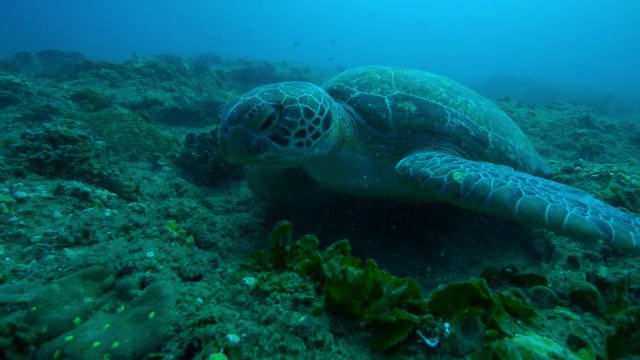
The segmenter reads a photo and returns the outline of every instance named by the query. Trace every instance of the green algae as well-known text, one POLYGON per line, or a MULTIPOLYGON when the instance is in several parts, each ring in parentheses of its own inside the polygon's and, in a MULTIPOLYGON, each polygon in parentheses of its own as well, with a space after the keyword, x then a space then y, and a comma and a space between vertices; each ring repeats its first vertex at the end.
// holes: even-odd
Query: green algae
MULTIPOLYGON (((466 344, 465 347, 480 349, 480 338, 492 338, 513 337, 516 332, 523 328, 515 320, 525 321, 535 318, 537 314, 534 309, 523 304, 517 298, 505 293, 495 293, 491 291, 484 279, 470 279, 469 281, 453 282, 440 287, 431 293, 427 309, 435 316, 450 319, 451 327, 455 329, 473 329, 467 332, 461 337, 455 334, 454 339, 458 342, 466 342, 465 338, 477 340, 475 345, 466 344), (471 328, 468 324, 474 324, 471 328)), ((459 344, 451 344, 455 341, 450 341, 448 347, 456 353, 460 353, 459 344)))
POLYGON ((404 340, 416 326, 424 322, 428 302, 421 294, 420 286, 413 278, 398 278, 379 268, 374 260, 368 260, 363 264, 359 258, 351 256, 351 250, 347 240, 338 241, 323 251, 318 250, 319 242, 314 235, 306 235, 296 241, 291 240, 292 224, 285 221, 276 226, 270 239, 268 260, 275 269, 289 270, 314 278, 322 292, 325 305, 328 310, 354 321, 360 321, 371 333, 371 346, 377 350, 386 350, 404 340))
POLYGON ((628 358, 640 356, 640 306, 633 306, 623 311, 616 316, 615 321, 615 333, 607 337, 606 342, 607 355, 611 359, 628 358))
MULTIPOLYGON (((319 241, 314 235, 306 235, 297 240, 292 239, 293 225, 284 221, 278 224, 272 232, 267 253, 261 252, 254 255, 254 263, 260 265, 264 271, 258 277, 259 286, 265 291, 289 290, 302 286, 302 278, 311 279, 317 291, 322 297, 322 305, 316 305, 317 313, 325 311, 361 325, 368 332, 371 346, 377 351, 386 351, 408 338, 412 332, 419 329, 443 340, 444 351, 458 356, 510 351, 522 347, 522 341, 502 342, 535 327, 534 323, 539 317, 538 310, 527 304, 526 294, 517 287, 509 287, 500 291, 491 290, 486 280, 475 278, 467 281, 453 282, 441 286, 430 294, 428 298, 423 297, 419 284, 412 278, 398 278, 379 268, 376 262, 371 259, 364 261, 351 255, 351 249, 347 240, 338 241, 323 250, 319 249, 319 241), (441 324, 449 321, 452 332, 445 336, 441 324), (266 275, 274 271, 281 272, 278 276, 266 275), (289 273, 297 276, 284 276, 289 273)), ((517 284, 526 288, 542 286, 548 282, 543 276, 520 272, 513 269, 503 269, 491 272, 493 281, 499 278, 504 285, 517 284)), ((536 340, 543 337, 532 333, 536 340)), ((590 346, 584 346, 584 351, 591 350, 590 346)), ((571 351, 559 345, 565 351, 571 351)))
POLYGON ((491 359, 520 360, 533 360, 556 359, 579 360, 587 360, 596 359, 595 353, 591 349, 584 348, 574 352, 568 349, 548 338, 536 334, 532 332, 526 332, 523 334, 517 334, 512 337, 503 339, 490 345, 492 355, 491 359))
MULTIPOLYGON (((321 304, 316 303, 313 314, 318 315, 327 312, 359 325, 367 332, 371 347, 378 351, 389 351, 407 339, 417 330, 440 340, 440 350, 452 356, 486 356, 498 359, 540 359, 552 357, 575 359, 594 359, 602 346, 586 335, 593 328, 578 315, 563 342, 542 325, 546 320, 540 314, 552 312, 549 306, 562 302, 556 298, 541 302, 544 306, 538 309, 529 303, 530 294, 520 289, 547 289, 548 280, 544 276, 521 272, 511 265, 501 269, 491 268, 481 273, 483 277, 443 284, 426 298, 422 294, 419 284, 412 278, 398 278, 381 269, 373 259, 364 261, 352 255, 348 240, 338 241, 323 250, 319 249, 320 242, 314 235, 306 235, 297 240, 292 239, 293 225, 283 220, 272 232, 267 253, 261 252, 254 255, 254 262, 262 267, 263 271, 257 280, 264 291, 289 291, 296 288, 303 289, 304 279, 310 279, 318 294, 322 296, 321 304), (444 322, 450 323, 451 332, 445 334, 443 327, 444 322), (493 284, 500 286, 500 290, 491 290, 487 278, 493 284), (266 275, 274 271, 279 272, 278 276, 266 275)), ((611 338, 609 342, 619 344, 622 338, 611 338)))

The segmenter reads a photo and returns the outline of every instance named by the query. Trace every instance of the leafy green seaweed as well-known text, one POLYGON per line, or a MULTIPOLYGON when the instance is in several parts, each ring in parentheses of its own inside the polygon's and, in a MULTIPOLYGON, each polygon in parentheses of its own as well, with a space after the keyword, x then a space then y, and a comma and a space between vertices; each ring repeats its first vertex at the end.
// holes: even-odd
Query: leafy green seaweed
POLYGON ((292 241, 292 224, 283 220, 273 231, 269 245, 268 259, 274 268, 282 270, 292 270, 311 277, 320 284, 327 308, 349 319, 361 321, 372 332, 372 346, 378 350, 386 350, 405 339, 416 326, 422 323, 427 309, 427 301, 421 294, 420 286, 414 279, 393 277, 388 271, 379 269, 375 260, 367 260, 363 265, 359 258, 351 256, 349 243, 346 239, 334 243, 322 252, 318 250, 319 242, 314 235, 306 235, 296 241, 292 241))

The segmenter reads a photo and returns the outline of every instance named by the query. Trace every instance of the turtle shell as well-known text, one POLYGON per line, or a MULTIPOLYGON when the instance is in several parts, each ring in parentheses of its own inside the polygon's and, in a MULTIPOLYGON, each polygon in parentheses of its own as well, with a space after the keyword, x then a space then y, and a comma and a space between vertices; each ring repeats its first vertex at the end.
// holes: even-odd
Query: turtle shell
MULTIPOLYGON (((549 169, 517 124, 491 101, 457 82, 425 71, 377 66, 369 66, 348 70, 336 76, 322 86, 335 99, 352 107, 364 120, 369 127, 379 133, 417 133, 425 135, 424 139, 437 136, 444 139, 469 159, 507 165, 519 170, 539 175, 549 174, 549 169)), ((425 140, 425 148, 430 144, 425 140)))

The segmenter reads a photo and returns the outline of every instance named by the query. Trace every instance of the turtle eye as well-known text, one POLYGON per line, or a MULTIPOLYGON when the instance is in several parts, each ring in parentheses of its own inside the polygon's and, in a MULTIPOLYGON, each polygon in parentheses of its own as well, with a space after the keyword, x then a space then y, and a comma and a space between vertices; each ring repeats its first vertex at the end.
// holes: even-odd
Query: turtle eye
POLYGON ((273 108, 265 118, 259 128, 259 131, 265 131, 271 128, 276 122, 278 118, 278 113, 277 108, 273 108))
POLYGON ((262 132, 267 131, 274 127, 282 117, 283 111, 283 105, 273 105, 271 106, 267 106, 259 110, 253 117, 250 124, 251 128, 255 129, 262 132))

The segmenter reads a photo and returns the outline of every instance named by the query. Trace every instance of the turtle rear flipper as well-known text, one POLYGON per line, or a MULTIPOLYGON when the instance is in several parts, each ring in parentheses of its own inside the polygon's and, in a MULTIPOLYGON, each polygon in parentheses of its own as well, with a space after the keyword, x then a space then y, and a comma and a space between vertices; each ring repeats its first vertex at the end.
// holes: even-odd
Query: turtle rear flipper
POLYGON ((565 234, 580 240, 602 240, 620 248, 640 247, 640 218, 613 207, 579 189, 525 173, 516 171, 510 167, 469 160, 452 155, 435 152, 424 152, 413 154, 401 160, 395 167, 403 183, 417 190, 428 192, 437 199, 472 210, 514 220, 523 223, 547 228, 555 232, 565 234))

